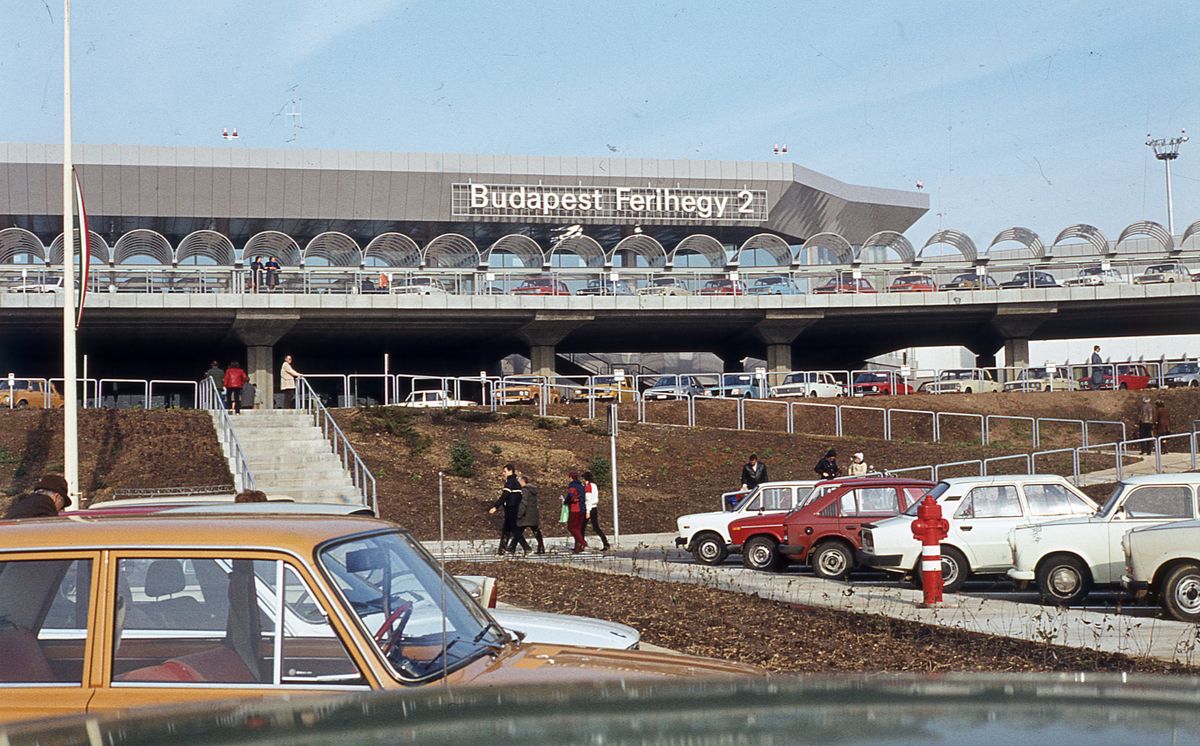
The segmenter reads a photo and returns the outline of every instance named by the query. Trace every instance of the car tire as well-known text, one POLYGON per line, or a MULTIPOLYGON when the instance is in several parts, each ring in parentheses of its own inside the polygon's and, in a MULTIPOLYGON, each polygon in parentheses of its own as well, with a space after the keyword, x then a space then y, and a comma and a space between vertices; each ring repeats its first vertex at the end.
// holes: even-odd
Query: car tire
POLYGON ((970 567, 965 555, 954 547, 941 546, 942 559, 943 591, 947 593, 954 593, 960 590, 970 576, 970 567))
POLYGON ((817 398, 818 396, 817 392, 815 391, 810 391, 809 396, 811 398, 817 398))
POLYGON ((766 537, 760 536, 753 538, 744 545, 742 558, 744 566, 750 569, 769 572, 777 572, 781 566, 780 557, 775 540, 766 537))
POLYGON ((839 541, 827 541, 817 546, 812 554, 811 563, 814 573, 819 577, 831 580, 842 580, 846 578, 854 566, 854 557, 852 551, 844 544, 839 541))
POLYGON ((1200 564, 1186 563, 1172 569, 1163 582, 1160 597, 1162 606, 1170 616, 1181 621, 1193 623, 1200 622, 1200 564))
POLYGON ((1091 590, 1092 580, 1087 566, 1076 556, 1065 554, 1053 555, 1042 562, 1037 569, 1036 578, 1037 586, 1043 601, 1059 606, 1066 606, 1076 604, 1083 600, 1091 590))
POLYGON ((972 389, 969 387, 968 387, 964 389, 964 393, 970 394, 973 393, 972 389))
POLYGON ((1119 384, 1119 390, 1126 390, 1128 389, 1128 385, 1123 382, 1119 384))
POLYGON ((1189 382, 1188 386, 1191 387, 1200 387, 1200 381, 1194 380, 1193 380, 1189 382))
POLYGON ((17 409, 21 409, 23 410, 28 408, 29 404, 28 400, 22 399, 15 404, 17 409))
POLYGON ((719 565, 727 558, 728 552, 725 542, 719 535, 711 532, 699 534, 693 541, 692 555, 696 562, 706 565, 719 565))

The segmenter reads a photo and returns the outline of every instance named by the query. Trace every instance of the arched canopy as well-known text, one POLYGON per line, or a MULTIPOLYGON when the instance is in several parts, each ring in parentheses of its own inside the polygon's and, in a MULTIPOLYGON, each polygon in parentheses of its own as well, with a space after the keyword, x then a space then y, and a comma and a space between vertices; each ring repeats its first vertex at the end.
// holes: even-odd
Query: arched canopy
POLYGON ((207 230, 200 230, 187 235, 176 248, 175 257, 176 264, 193 264, 210 263, 220 266, 232 266, 236 264, 236 250, 228 237, 215 231, 207 230), (204 258, 209 262, 200 262, 204 258))
POLYGON ((1091 245, 1097 254, 1110 254, 1108 240, 1099 229, 1087 224, 1076 224, 1063 229, 1056 237, 1048 253, 1052 253, 1062 242, 1071 239, 1080 239, 1091 245))
POLYGON ((791 265, 793 257, 791 248, 784 239, 776 235, 767 233, 759 233, 748 238, 738 249, 733 258, 731 264, 741 266, 748 257, 745 252, 754 251, 765 253, 769 260, 766 264, 756 262, 756 266, 766 266, 787 267, 791 265))
POLYGON ((1119 235, 1114 248, 1114 254, 1118 251, 1121 244, 1129 238, 1136 236, 1145 236, 1158 243, 1164 252, 1170 252, 1174 250, 1174 241, 1172 236, 1162 225, 1152 221, 1140 221, 1127 226, 1119 235))
POLYGON ((693 234, 684 238, 677 244, 668 257, 667 266, 674 266, 679 255, 697 255, 705 258, 708 262, 710 267, 719 268, 724 268, 728 260, 725 247, 718 239, 706 234, 693 234))
POLYGON ((427 244, 424 250, 423 262, 424 266, 438 268, 458 269, 475 268, 481 265, 481 255, 476 245, 468 237, 455 233, 450 233, 437 236, 427 244))
POLYGON ((915 261, 915 249, 909 240, 903 235, 894 231, 880 231, 869 237, 859 249, 855 258, 861 262, 868 252, 877 249, 888 250, 897 255, 902 262, 910 264, 915 261))
POLYGON ((1019 243, 1027 249, 1033 258, 1040 259, 1045 257, 1045 247, 1039 236, 1031 230, 1023 227, 1010 227, 998 233, 989 245, 986 253, 989 257, 997 245, 1006 242, 1011 241, 1019 243))
MULTIPOLYGON (((107 264, 112 260, 112 252, 106 241, 98 233, 88 230, 89 252, 92 259, 107 264)), ((63 264, 64 248, 63 234, 59 234, 52 243, 47 256, 49 265, 63 264)), ((78 239, 78 228, 74 234, 78 239)))
POLYGON ((523 268, 541 268, 547 259, 540 245, 529 236, 521 234, 508 234, 497 240, 482 254, 482 265, 492 266, 492 257, 498 253, 510 255, 516 258, 523 268))
POLYGON ((971 238, 964 233, 953 229, 946 229, 933 234, 925 243, 916 256, 921 257, 928 248, 935 245, 947 245, 957 250, 966 261, 975 262, 979 256, 975 245, 971 238))
POLYGON ((242 262, 248 265, 257 256, 261 257, 264 263, 272 256, 276 257, 282 266, 295 267, 301 265, 302 257, 298 244, 290 235, 277 231, 263 231, 251 237, 244 246, 242 253, 242 262))
POLYGON ((608 264, 613 264, 617 256, 624 252, 629 252, 634 255, 633 262, 629 267, 636 267, 638 257, 644 258, 646 266, 653 268, 663 268, 666 264, 667 257, 664 247, 653 237, 643 234, 634 234, 624 238, 615 245, 608 258, 608 264))
POLYGON ((46 258, 44 247, 36 235, 29 231, 18 227, 10 227, 0 231, 0 264, 17 264, 18 257, 22 257, 20 264, 44 263, 46 258))
MULTIPOLYGON (((802 250, 814 249, 823 250, 832 254, 835 258, 834 264, 850 264, 854 259, 854 252, 849 242, 839 234, 831 232, 822 232, 809 237, 803 244, 802 250)), ((825 263, 817 261, 818 264, 825 263)))
POLYGON ((421 253, 418 244, 411 238, 404 234, 396 232, 387 232, 377 236, 370 241, 363 253, 363 262, 365 266, 372 266, 390 268, 419 268, 421 260, 421 253))
POLYGON ((121 236, 114 245, 112 251, 112 260, 114 264, 145 264, 145 262, 131 261, 140 257, 152 260, 155 263, 166 266, 173 264, 175 255, 169 241, 163 236, 157 232, 149 229, 135 229, 121 236))
POLYGON ((313 264, 314 266, 357 267, 363 263, 363 253, 358 244, 349 236, 343 233, 334 231, 328 231, 317 235, 306 245, 303 256, 305 265, 313 264))
POLYGON ((1191 224, 1186 228, 1178 245, 1180 248, 1192 237, 1196 235, 1200 235, 1200 219, 1191 224))
POLYGON ((548 258, 552 267, 555 255, 573 254, 579 257, 583 262, 585 267, 597 269, 603 268, 606 259, 603 249, 595 239, 582 234, 568 235, 556 242, 548 258))

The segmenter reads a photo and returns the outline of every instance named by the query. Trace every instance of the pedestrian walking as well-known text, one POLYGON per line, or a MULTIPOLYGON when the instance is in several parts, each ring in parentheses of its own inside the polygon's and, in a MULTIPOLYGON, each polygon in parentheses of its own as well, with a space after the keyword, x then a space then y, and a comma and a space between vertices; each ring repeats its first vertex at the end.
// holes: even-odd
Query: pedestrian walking
POLYGON ((1155 435, 1159 440, 1160 452, 1165 453, 1168 451, 1167 442, 1161 439, 1171 434, 1171 426, 1169 413, 1163 400, 1159 398, 1155 403, 1155 435))
POLYGON ((522 496, 521 486, 516 476, 515 464, 509 463, 503 467, 502 472, 504 483, 500 495, 488 512, 494 515, 500 508, 504 510, 501 535, 497 555, 504 555, 506 551, 515 551, 515 544, 519 541, 527 554, 530 550, 530 545, 525 541, 523 536, 517 537, 517 516, 522 496), (509 549, 510 541, 514 545, 509 549))
POLYGON ((251 289, 255 294, 261 289, 264 269, 264 264, 260 256, 255 256, 250 266, 251 274, 251 289))
POLYGON ((852 455, 851 463, 847 466, 846 473, 847 476, 865 476, 871 470, 870 466, 865 463, 865 455, 861 452, 857 452, 852 455))
POLYGON ((570 481, 563 499, 563 503, 567 508, 568 513, 567 528, 574 541, 571 553, 579 553, 585 550, 587 546, 583 533, 586 497, 585 490, 579 479, 580 475, 577 471, 570 471, 569 475, 570 481))
POLYGON ((242 369, 238 361, 232 361, 225 373, 223 381, 228 401, 229 410, 234 413, 240 412, 242 404, 242 390, 248 379, 246 372, 242 369))
POLYGON ((247 380, 243 387, 242 394, 242 408, 252 410, 255 408, 257 393, 257 388, 252 380, 247 380))
POLYGON ((830 479, 838 477, 841 472, 840 468, 836 461, 837 457, 837 453, 835 449, 829 449, 815 467, 814 470, 818 475, 820 479, 830 479))
POLYGON ((1103 386, 1105 369, 1104 368, 1103 360, 1100 354, 1100 346, 1095 344, 1091 357, 1090 362, 1092 366, 1091 373, 1091 383, 1093 389, 1099 389, 1103 386))
POLYGON ((68 506, 72 504, 67 483, 63 475, 49 474, 43 476, 32 488, 29 492, 15 499, 4 515, 5 520, 56 516, 68 506))
POLYGON ((211 379, 218 393, 223 389, 224 370, 220 366, 219 362, 214 360, 210 364, 210 368, 206 371, 204 375, 211 379))
POLYGON ((1139 404, 1137 415, 1137 437, 1140 441, 1140 451, 1142 455, 1150 455, 1153 450, 1153 444, 1151 438, 1153 438, 1156 420, 1155 411, 1149 396, 1143 396, 1139 404))
POLYGON ((268 261, 263 266, 266 276, 266 284, 269 291, 273 292, 278 284, 281 269, 281 265, 276 256, 271 256, 268 261))
POLYGON ((741 489, 744 491, 752 490, 759 485, 765 482, 769 481, 766 464, 760 461, 755 453, 751 453, 748 458, 748 462, 743 467, 741 478, 741 489))
POLYGON ((295 407, 296 378, 303 376, 292 366, 293 358, 289 353, 284 358, 280 371, 280 388, 283 395, 283 405, 285 409, 291 409, 295 407))
POLYGON ((588 470, 581 473, 581 479, 585 489, 585 505, 586 515, 584 531, 588 521, 602 543, 601 551, 608 551, 610 547, 609 541, 600 526, 598 509, 599 499, 599 492, 598 485, 594 482, 592 473, 588 470))
MULTIPOLYGON (((539 488, 525 475, 521 475, 518 480, 521 486, 522 497, 518 508, 516 521, 518 534, 523 542, 525 530, 530 529, 537 542, 536 554, 545 554, 544 538, 540 528, 540 514, 538 502, 539 488)), ((509 551, 515 551, 516 539, 510 545, 509 551)))

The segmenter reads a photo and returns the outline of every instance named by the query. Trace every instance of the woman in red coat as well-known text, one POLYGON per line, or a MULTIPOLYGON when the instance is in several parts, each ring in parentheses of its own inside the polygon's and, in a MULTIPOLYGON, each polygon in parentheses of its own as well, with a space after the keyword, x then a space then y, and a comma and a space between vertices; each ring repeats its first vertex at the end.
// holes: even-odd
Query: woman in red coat
POLYGON ((248 380, 248 376, 237 361, 232 361, 225 372, 223 382, 230 411, 237 413, 241 411, 242 390, 248 380))
POLYGON ((568 509, 567 529, 575 541, 571 553, 581 553, 587 546, 583 535, 586 516, 585 502, 586 498, 584 487, 579 480, 579 473, 572 470, 569 474, 571 481, 568 486, 564 501, 568 509))

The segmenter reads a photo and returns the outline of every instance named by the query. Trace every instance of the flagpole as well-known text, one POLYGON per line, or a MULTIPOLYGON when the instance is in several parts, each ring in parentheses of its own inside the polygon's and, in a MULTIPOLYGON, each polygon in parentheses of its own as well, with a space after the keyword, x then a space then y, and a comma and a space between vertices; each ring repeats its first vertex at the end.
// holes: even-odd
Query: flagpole
POLYGON ((63 80, 64 100, 63 199, 63 344, 64 452, 63 469, 72 501, 71 509, 78 509, 80 501, 78 471, 78 417, 76 391, 77 383, 74 297, 75 293, 74 262, 75 247, 73 203, 72 144, 71 75, 70 0, 64 0, 63 30, 64 52, 64 76, 63 80))

